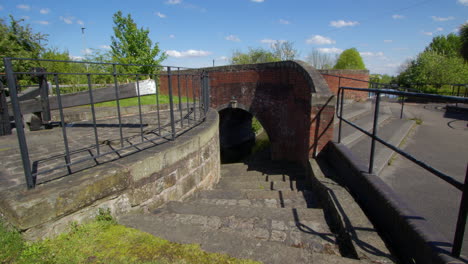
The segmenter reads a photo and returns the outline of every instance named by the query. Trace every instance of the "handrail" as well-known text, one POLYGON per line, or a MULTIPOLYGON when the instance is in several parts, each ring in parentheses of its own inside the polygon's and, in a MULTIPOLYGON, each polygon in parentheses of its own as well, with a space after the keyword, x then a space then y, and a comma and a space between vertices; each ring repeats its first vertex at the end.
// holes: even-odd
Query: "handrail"
POLYGON ((140 150, 139 145, 150 142, 155 146, 157 141, 175 140, 179 135, 203 122, 210 104, 209 98, 209 77, 206 71, 199 71, 195 74, 180 71, 181 67, 164 66, 167 71, 162 71, 157 74, 117 73, 117 66, 140 66, 163 67, 159 65, 147 65, 89 62, 65 61, 22 58, 3 58, 8 86, 10 91, 11 102, 23 165, 23 170, 26 181, 27 188, 31 189, 36 186, 37 176, 62 168, 67 168, 68 174, 72 174, 72 165, 94 160, 97 164, 97 159, 106 155, 113 154, 120 156, 119 151, 132 149, 131 154, 140 150), (60 123, 64 150, 59 156, 64 157, 65 162, 39 172, 37 170, 37 161, 31 161, 26 136, 23 125, 23 116, 21 110, 23 106, 18 97, 19 87, 16 80, 17 76, 23 74, 27 74, 35 77, 34 82, 38 79, 40 94, 40 109, 42 116, 41 124, 51 125, 55 122, 50 122, 50 104, 49 100, 54 99, 57 103, 60 116, 60 123), (69 127, 65 121, 64 110, 64 101, 73 99, 76 105, 89 105, 92 113, 91 127, 94 131, 94 143, 85 148, 81 146, 77 149, 72 149, 67 134, 69 127), (118 124, 118 132, 119 148, 111 147, 111 151, 102 151, 100 147, 105 143, 100 143, 95 111, 95 105, 98 100, 97 95, 101 98, 115 98, 118 124), (80 73, 62 72, 39 72, 33 69, 29 72, 14 72, 12 61, 26 61, 24 60, 56 62, 65 62, 112 65, 112 72, 99 72, 95 73, 89 72, 80 73), (157 125, 149 131, 143 131, 144 124, 142 115, 141 88, 139 82, 141 75, 151 76, 155 81, 153 91, 144 93, 156 96, 156 113, 157 125), (139 133, 124 137, 123 130, 123 115, 121 111, 120 98, 138 97, 138 112, 135 126, 139 128, 139 133), (61 92, 58 77, 63 75, 85 75, 88 90, 80 93, 68 94, 66 99, 61 92), (159 94, 162 85, 167 85, 169 100, 169 122, 161 125, 159 94), (107 75, 114 77, 109 90, 96 89, 90 76, 107 75), (135 87, 124 88, 120 85, 117 76, 130 76, 136 80, 135 87), (56 96, 51 98, 48 94, 49 86, 46 80, 48 76, 52 77, 50 81, 56 96), (85 149, 90 153, 87 157, 78 157, 72 160, 71 156, 85 149), (187 96, 187 108, 183 110, 181 88, 184 88, 187 96), (179 100, 178 109, 175 109, 174 96, 177 96, 179 100), (177 82, 177 93, 173 92, 173 82, 177 82), (179 117, 175 118, 175 111, 179 112, 179 117), (134 135, 141 138, 137 143, 134 135), (176 130, 176 124, 180 125, 180 130, 176 130), (192 98, 188 98, 190 89, 192 98), (188 105, 190 100, 193 105, 188 105), (95 154, 90 150, 95 149, 95 154), (172 71, 173 67, 177 71, 172 71), (164 77, 164 82, 160 77, 164 77), (185 86, 182 82, 183 78, 185 86))
POLYGON ((380 97, 381 94, 388 94, 405 97, 416 97, 420 98, 442 100, 455 103, 468 103, 468 98, 452 96, 448 96, 400 91, 389 89, 375 89, 348 87, 340 87, 338 88, 336 115, 339 120, 338 143, 341 143, 341 133, 343 121, 368 136, 372 138, 370 153, 369 167, 368 172, 372 175, 374 162, 375 144, 376 141, 391 149, 444 181, 462 192, 462 196, 460 204, 456 230, 453 243, 452 251, 452 255, 457 258, 460 256, 468 213, 468 165, 464 183, 463 183, 436 169, 424 162, 414 157, 410 154, 378 137, 377 130, 377 126, 379 113, 380 97), (346 90, 367 92, 376 93, 372 134, 343 117, 343 108, 344 94, 346 90))

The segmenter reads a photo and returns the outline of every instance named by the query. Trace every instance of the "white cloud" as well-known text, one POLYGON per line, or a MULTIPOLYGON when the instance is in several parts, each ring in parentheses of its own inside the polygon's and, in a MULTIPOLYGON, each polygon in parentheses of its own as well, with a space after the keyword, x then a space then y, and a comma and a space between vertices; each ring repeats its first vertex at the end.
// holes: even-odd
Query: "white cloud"
POLYGON ((0 5, 0 11, 4 9, 3 6, 0 5))
POLYGON ((30 6, 25 4, 20 4, 16 6, 18 9, 22 9, 28 11, 30 10, 30 6))
POLYGON ((85 59, 81 56, 76 56, 70 55, 70 58, 75 61, 79 61, 85 59))
POLYGON ((279 23, 282 24, 287 25, 291 24, 290 21, 283 19, 279 19, 279 23))
POLYGON ((441 27, 437 27, 435 31, 437 32, 442 31, 445 29, 441 27))
POLYGON ((177 58, 196 57, 202 57, 207 56, 212 54, 211 52, 207 51, 199 50, 195 50, 191 49, 186 51, 182 51, 170 50, 164 52, 169 56, 177 58))
POLYGON ((82 53, 86 55, 89 55, 93 53, 93 50, 89 48, 85 48, 87 49, 82 50, 82 53))
POLYGON ((61 16, 58 18, 64 22, 64 23, 69 24, 73 24, 74 17, 70 17, 72 16, 66 17, 61 16))
POLYGON ((392 15, 392 18, 395 19, 401 19, 405 18, 405 16, 397 14, 392 15))
POLYGON ((312 36, 306 40, 306 43, 309 44, 325 45, 326 44, 335 44, 336 42, 336 41, 326 37, 319 35, 316 35, 312 36))
POLYGON ((166 1, 167 4, 176 5, 174 4, 179 4, 183 1, 181 0, 170 0, 166 1))
POLYGON ((21 18, 25 20, 29 20, 31 18, 28 16, 21 16, 21 18))
POLYGON ((253 2, 260 3, 264 2, 264 0, 250 0, 253 2))
POLYGON ((364 57, 385 57, 384 53, 382 52, 360 52, 360 55, 364 57))
POLYGON ((336 21, 332 21, 330 22, 330 26, 336 27, 339 28, 349 26, 354 26, 359 25, 359 22, 355 21, 349 21, 340 20, 336 21))
POLYGON ((260 40, 260 42, 265 44, 269 44, 271 45, 277 43, 275 42, 279 42, 281 43, 286 42, 285 40, 281 40, 267 39, 264 39, 260 40))
POLYGON ((422 31, 421 33, 428 36, 432 36, 434 34, 432 32, 428 32, 422 31))
POLYGON ((228 35, 230 36, 226 36, 225 39, 229 41, 238 42, 240 42, 240 40, 237 36, 233 35, 228 35))
POLYGON ((338 48, 333 47, 331 48, 320 48, 316 49, 320 52, 325 53, 339 53, 343 52, 343 50, 338 48))
POLYGON ((220 56, 222 57, 219 57, 215 60, 220 60, 227 61, 229 58, 225 56, 220 56))
POLYGON ((458 0, 457 2, 460 4, 465 5, 463 6, 468 6, 468 0, 458 0))
POLYGON ((76 23, 80 25, 84 26, 84 22, 81 20, 77 20, 76 23))
POLYGON ((387 43, 392 43, 394 41, 392 40, 385 40, 382 42, 387 43))
POLYGON ((157 12, 154 14, 161 18, 166 18, 167 16, 165 14, 158 12, 157 12))
POLYGON ((42 25, 48 25, 51 23, 48 21, 35 21, 35 23, 42 25))
POLYGON ((169 37, 170 38, 175 38, 175 35, 174 34, 170 34, 169 37))
POLYGON ((98 46, 102 49, 106 49, 109 50, 112 48, 108 45, 102 45, 98 46))
POLYGON ((456 18, 452 16, 446 17, 442 17, 432 16, 432 19, 435 21, 441 22, 446 21, 453 20, 456 18))
POLYGON ((50 9, 48 8, 44 8, 40 9, 40 11, 41 14, 46 14, 50 13, 50 9))

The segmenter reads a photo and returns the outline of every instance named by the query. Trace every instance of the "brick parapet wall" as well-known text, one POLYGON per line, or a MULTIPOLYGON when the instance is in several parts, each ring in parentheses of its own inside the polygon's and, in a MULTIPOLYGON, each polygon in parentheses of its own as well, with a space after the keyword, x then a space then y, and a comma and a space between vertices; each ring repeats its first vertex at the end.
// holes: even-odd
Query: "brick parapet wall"
MULTIPOLYGON (((333 94, 337 95, 338 89, 339 86, 346 87, 365 88, 369 87, 369 70, 317 70, 323 77, 329 86, 330 90, 333 94)), ((345 98, 349 99, 353 99, 357 101, 361 101, 368 98, 368 94, 364 92, 354 91, 345 91, 345 98)))
POLYGON ((238 107, 250 112, 259 120, 267 132, 271 141, 272 159, 290 160, 305 163, 327 143, 333 136, 334 101, 325 81, 315 69, 300 61, 287 61, 283 62, 248 65, 233 65, 221 67, 206 68, 210 76, 211 100, 211 106, 219 110, 229 107, 238 107))

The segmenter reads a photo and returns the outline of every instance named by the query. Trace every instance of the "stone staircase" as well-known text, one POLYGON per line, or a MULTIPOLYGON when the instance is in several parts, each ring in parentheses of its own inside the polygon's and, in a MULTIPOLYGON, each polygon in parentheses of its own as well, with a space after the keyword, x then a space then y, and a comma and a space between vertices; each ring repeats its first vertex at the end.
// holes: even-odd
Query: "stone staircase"
MULTIPOLYGON (((378 136, 389 143, 398 146, 402 143, 409 134, 415 123, 412 119, 413 115, 407 111, 404 112, 403 116, 400 120, 400 115, 401 105, 394 102, 381 101, 378 123, 378 136)), ((349 148, 357 158, 361 160, 365 166, 369 165, 371 143, 371 139, 363 133, 349 125, 343 122, 342 127, 341 142, 349 148)), ((343 115, 346 119, 356 124, 369 132, 372 132, 373 121, 374 117, 374 111, 373 102, 369 101, 362 103, 352 103, 344 106, 343 115)), ((378 176, 391 160, 394 152, 390 149, 377 142, 375 151, 374 172, 378 176)), ((338 141, 338 118, 335 118, 334 140, 338 141)))
POLYGON ((174 201, 148 214, 135 214, 122 217, 120 223, 178 243, 198 243, 205 251, 224 253, 237 258, 246 258, 268 263, 362 263, 368 260, 358 260, 345 257, 346 246, 341 245, 337 238, 338 236, 331 231, 323 211, 311 189, 311 185, 305 179, 304 170, 290 163, 267 161, 263 160, 245 163, 228 164, 222 165, 222 177, 219 183, 213 190, 201 191, 195 197, 183 202, 174 201))

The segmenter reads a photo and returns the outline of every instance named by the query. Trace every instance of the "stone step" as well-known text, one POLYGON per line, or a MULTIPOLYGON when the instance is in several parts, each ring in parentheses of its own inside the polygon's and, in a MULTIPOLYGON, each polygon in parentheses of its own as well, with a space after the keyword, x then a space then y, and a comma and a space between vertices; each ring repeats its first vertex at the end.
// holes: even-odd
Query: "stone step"
POLYGON ((292 209, 288 208, 268 208, 268 207, 252 209, 253 208, 231 205, 212 205, 199 203, 192 201, 180 202, 176 201, 172 201, 167 203, 164 207, 155 210, 151 213, 157 214, 163 212, 179 214, 191 214, 210 217, 214 216, 221 217, 225 217, 234 216, 244 218, 250 218, 273 219, 286 222, 293 221, 305 221, 317 223, 321 230, 328 230, 328 226, 324 218, 324 214, 322 209, 304 208, 296 208, 292 209))
MULTIPOLYGON (((358 130, 346 124, 352 131, 352 132, 343 133, 343 130, 342 132, 342 136, 341 143, 342 143, 347 146, 350 147, 357 142, 363 137, 365 136, 365 134, 358 130)), ((360 119, 355 122, 353 122, 363 129, 369 132, 371 132, 373 128, 373 113, 370 113, 366 114, 366 118, 360 119)), ((378 121, 378 126, 382 126, 393 116, 386 114, 382 115, 380 115, 378 121)), ((337 130, 335 138, 337 139, 338 129, 337 130)))
POLYGON ((272 174, 295 173, 304 173, 305 169, 301 166, 293 163, 281 161, 274 161, 268 160, 266 161, 258 161, 246 163, 239 163, 223 164, 221 167, 222 172, 229 172, 252 171, 256 171, 265 174, 272 174))
MULTIPOLYGON (((169 221, 162 219, 157 215, 147 214, 149 215, 135 214, 133 215, 127 215, 119 219, 119 223, 131 227, 135 228, 177 243, 195 243, 200 245, 202 249, 206 251, 227 254, 233 257, 240 258, 245 258, 272 264, 289 263, 314 263, 318 264, 327 263, 341 263, 345 264, 352 263, 363 263, 360 261, 342 257, 337 255, 335 247, 331 246, 323 247, 322 253, 314 252, 308 249, 304 249, 300 244, 293 247, 286 246, 282 243, 257 239, 251 234, 249 238, 238 232, 225 231, 221 229, 214 229, 209 225, 217 226, 216 221, 211 222, 205 226, 181 223, 177 221, 169 221)), ((282 237, 277 234, 272 237, 282 237)))
POLYGON ((212 205, 193 202, 188 203, 170 202, 166 207, 156 210, 153 214, 165 222, 187 224, 204 227, 231 233, 236 233, 241 234, 246 237, 266 241, 280 242, 290 246, 299 246, 307 248, 316 252, 321 252, 327 248, 334 251, 339 252, 338 246, 336 243, 335 236, 330 230, 324 218, 323 211, 319 209, 293 209, 261 207, 253 209, 247 207, 231 205, 212 205))
POLYGON ((309 205, 309 203, 304 199, 270 199, 214 199, 200 198, 193 202, 199 204, 200 203, 214 205, 231 205, 247 207, 256 208, 262 207, 277 208, 317 208, 316 204, 309 205))
POLYGON ((249 182, 253 181, 266 182, 281 182, 300 181, 305 179, 305 176, 297 177, 298 176, 282 175, 271 175, 265 174, 267 175, 243 175, 227 177, 221 177, 221 181, 219 182, 249 182))
MULTIPOLYGON (((414 124, 414 120, 409 120, 394 118, 384 126, 378 129, 378 136, 382 139, 395 146, 397 146, 406 138, 414 124)), ((374 167, 374 173, 379 174, 387 165, 391 158, 394 152, 388 148, 381 144, 377 142, 375 150, 374 167)), ((350 148, 354 155, 363 162, 364 165, 368 166, 370 157, 371 138, 367 136, 359 140, 355 145, 350 148)))
MULTIPOLYGON (((363 103, 359 103, 355 102, 357 103, 347 104, 349 105, 344 105, 343 113, 344 119, 352 121, 358 119, 363 115, 371 110, 371 106, 370 102, 363 103)), ((339 120, 340 119, 336 118, 334 120, 334 125, 338 124, 339 120)))
POLYGON ((217 199, 238 199, 236 200, 246 199, 296 199, 315 200, 315 197, 312 191, 308 190, 299 191, 293 190, 274 191, 270 190, 227 190, 215 189, 201 192, 197 194, 196 198, 217 199))
POLYGON ((249 176, 256 177, 265 178, 268 176, 276 176, 279 178, 304 178, 305 176, 305 171, 291 171, 283 170, 285 171, 272 170, 256 171, 258 170, 232 169, 228 169, 222 168, 221 171, 222 176, 228 178, 232 177, 245 176, 249 176))
POLYGON ((267 182, 263 181, 251 181, 247 182, 227 181, 220 181, 215 187, 215 189, 242 189, 265 190, 311 190, 311 183, 304 181, 294 181, 290 182, 276 181, 267 182))

